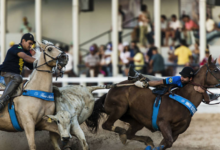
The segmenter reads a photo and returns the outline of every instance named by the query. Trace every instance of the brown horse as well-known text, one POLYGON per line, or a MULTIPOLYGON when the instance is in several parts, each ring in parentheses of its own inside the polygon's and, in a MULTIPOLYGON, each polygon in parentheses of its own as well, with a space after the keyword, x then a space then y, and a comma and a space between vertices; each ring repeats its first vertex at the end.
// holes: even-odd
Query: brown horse
MULTIPOLYGON (((125 144, 127 139, 131 140, 135 140, 143 142, 147 145, 152 145, 153 147, 153 142, 150 137, 146 136, 136 136, 135 133, 145 127, 154 132, 152 125, 152 120, 153 106, 156 96, 150 89, 142 89, 135 86, 126 86, 122 87, 117 87, 110 89, 110 91, 99 99, 96 102, 93 113, 87 121, 90 122, 90 127, 97 128, 100 113, 104 112, 108 115, 108 119, 102 125, 103 129, 111 131, 118 133, 123 144, 125 144), (130 124, 128 131, 120 127, 115 127, 114 123, 119 119, 130 124)), ((170 98, 169 99, 169 95, 163 95, 161 103, 159 113, 157 119, 157 124, 163 136, 163 139, 159 147, 164 147, 160 149, 166 149, 171 147, 181 133, 185 132, 189 126, 191 121, 191 115, 189 110, 184 106, 178 102, 170 98)), ((210 56, 207 64, 200 68, 194 77, 193 82, 189 83, 183 87, 175 90, 174 89, 173 93, 177 94, 187 99, 193 103, 197 108, 204 98, 209 103, 209 99, 203 97, 205 95, 200 93, 195 90, 195 84, 204 87, 214 87, 219 85, 220 81, 220 71, 215 64, 216 60, 213 64, 211 61, 212 60, 211 56, 210 56)), ((123 83, 128 83, 132 81, 124 81, 123 83)))

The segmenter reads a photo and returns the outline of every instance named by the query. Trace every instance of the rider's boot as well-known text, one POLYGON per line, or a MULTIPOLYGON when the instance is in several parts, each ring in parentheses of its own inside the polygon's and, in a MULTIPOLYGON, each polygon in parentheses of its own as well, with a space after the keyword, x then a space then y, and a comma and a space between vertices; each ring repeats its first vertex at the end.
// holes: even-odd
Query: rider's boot
POLYGON ((0 99, 0 111, 2 111, 9 100, 13 94, 13 92, 17 89, 19 85, 22 81, 22 78, 18 77, 14 77, 7 85, 3 94, 0 99))

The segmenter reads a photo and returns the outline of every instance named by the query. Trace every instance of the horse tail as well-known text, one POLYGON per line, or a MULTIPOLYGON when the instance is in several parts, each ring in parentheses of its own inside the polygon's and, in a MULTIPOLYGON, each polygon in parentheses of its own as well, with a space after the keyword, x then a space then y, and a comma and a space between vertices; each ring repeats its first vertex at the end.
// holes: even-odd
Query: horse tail
POLYGON ((93 111, 90 117, 85 121, 88 128, 89 128, 92 133, 96 133, 98 130, 99 122, 100 120, 103 116, 102 112, 103 113, 105 113, 103 106, 107 94, 105 94, 102 96, 97 100, 96 100, 93 111))

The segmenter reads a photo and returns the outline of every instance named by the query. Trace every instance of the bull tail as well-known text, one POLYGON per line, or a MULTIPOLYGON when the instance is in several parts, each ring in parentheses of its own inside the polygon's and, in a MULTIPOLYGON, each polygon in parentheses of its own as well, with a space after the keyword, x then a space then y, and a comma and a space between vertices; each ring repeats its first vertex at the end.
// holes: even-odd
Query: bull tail
POLYGON ((90 117, 85 121, 87 126, 90 130, 92 133, 96 133, 98 130, 99 122, 103 115, 102 113, 105 113, 103 105, 105 101, 106 95, 108 94, 105 94, 102 96, 97 100, 96 100, 94 108, 92 113, 90 117))

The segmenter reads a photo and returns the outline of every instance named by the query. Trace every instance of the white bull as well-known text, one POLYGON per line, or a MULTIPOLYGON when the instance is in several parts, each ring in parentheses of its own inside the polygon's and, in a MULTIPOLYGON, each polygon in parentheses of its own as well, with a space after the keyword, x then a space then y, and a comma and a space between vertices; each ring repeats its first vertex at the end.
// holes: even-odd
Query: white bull
POLYGON ((46 116, 50 118, 55 121, 56 121, 60 135, 63 138, 60 140, 67 140, 72 137, 71 136, 71 135, 75 135, 79 140, 83 148, 83 150, 89 150, 89 147, 86 141, 85 136, 81 128, 80 129, 80 124, 81 124, 92 114, 95 102, 95 99, 92 94, 92 91, 99 89, 105 89, 104 86, 90 86, 90 87, 79 85, 70 85, 72 86, 67 86, 59 88, 55 87, 54 88, 54 93, 56 105, 56 115, 48 115, 46 116))

